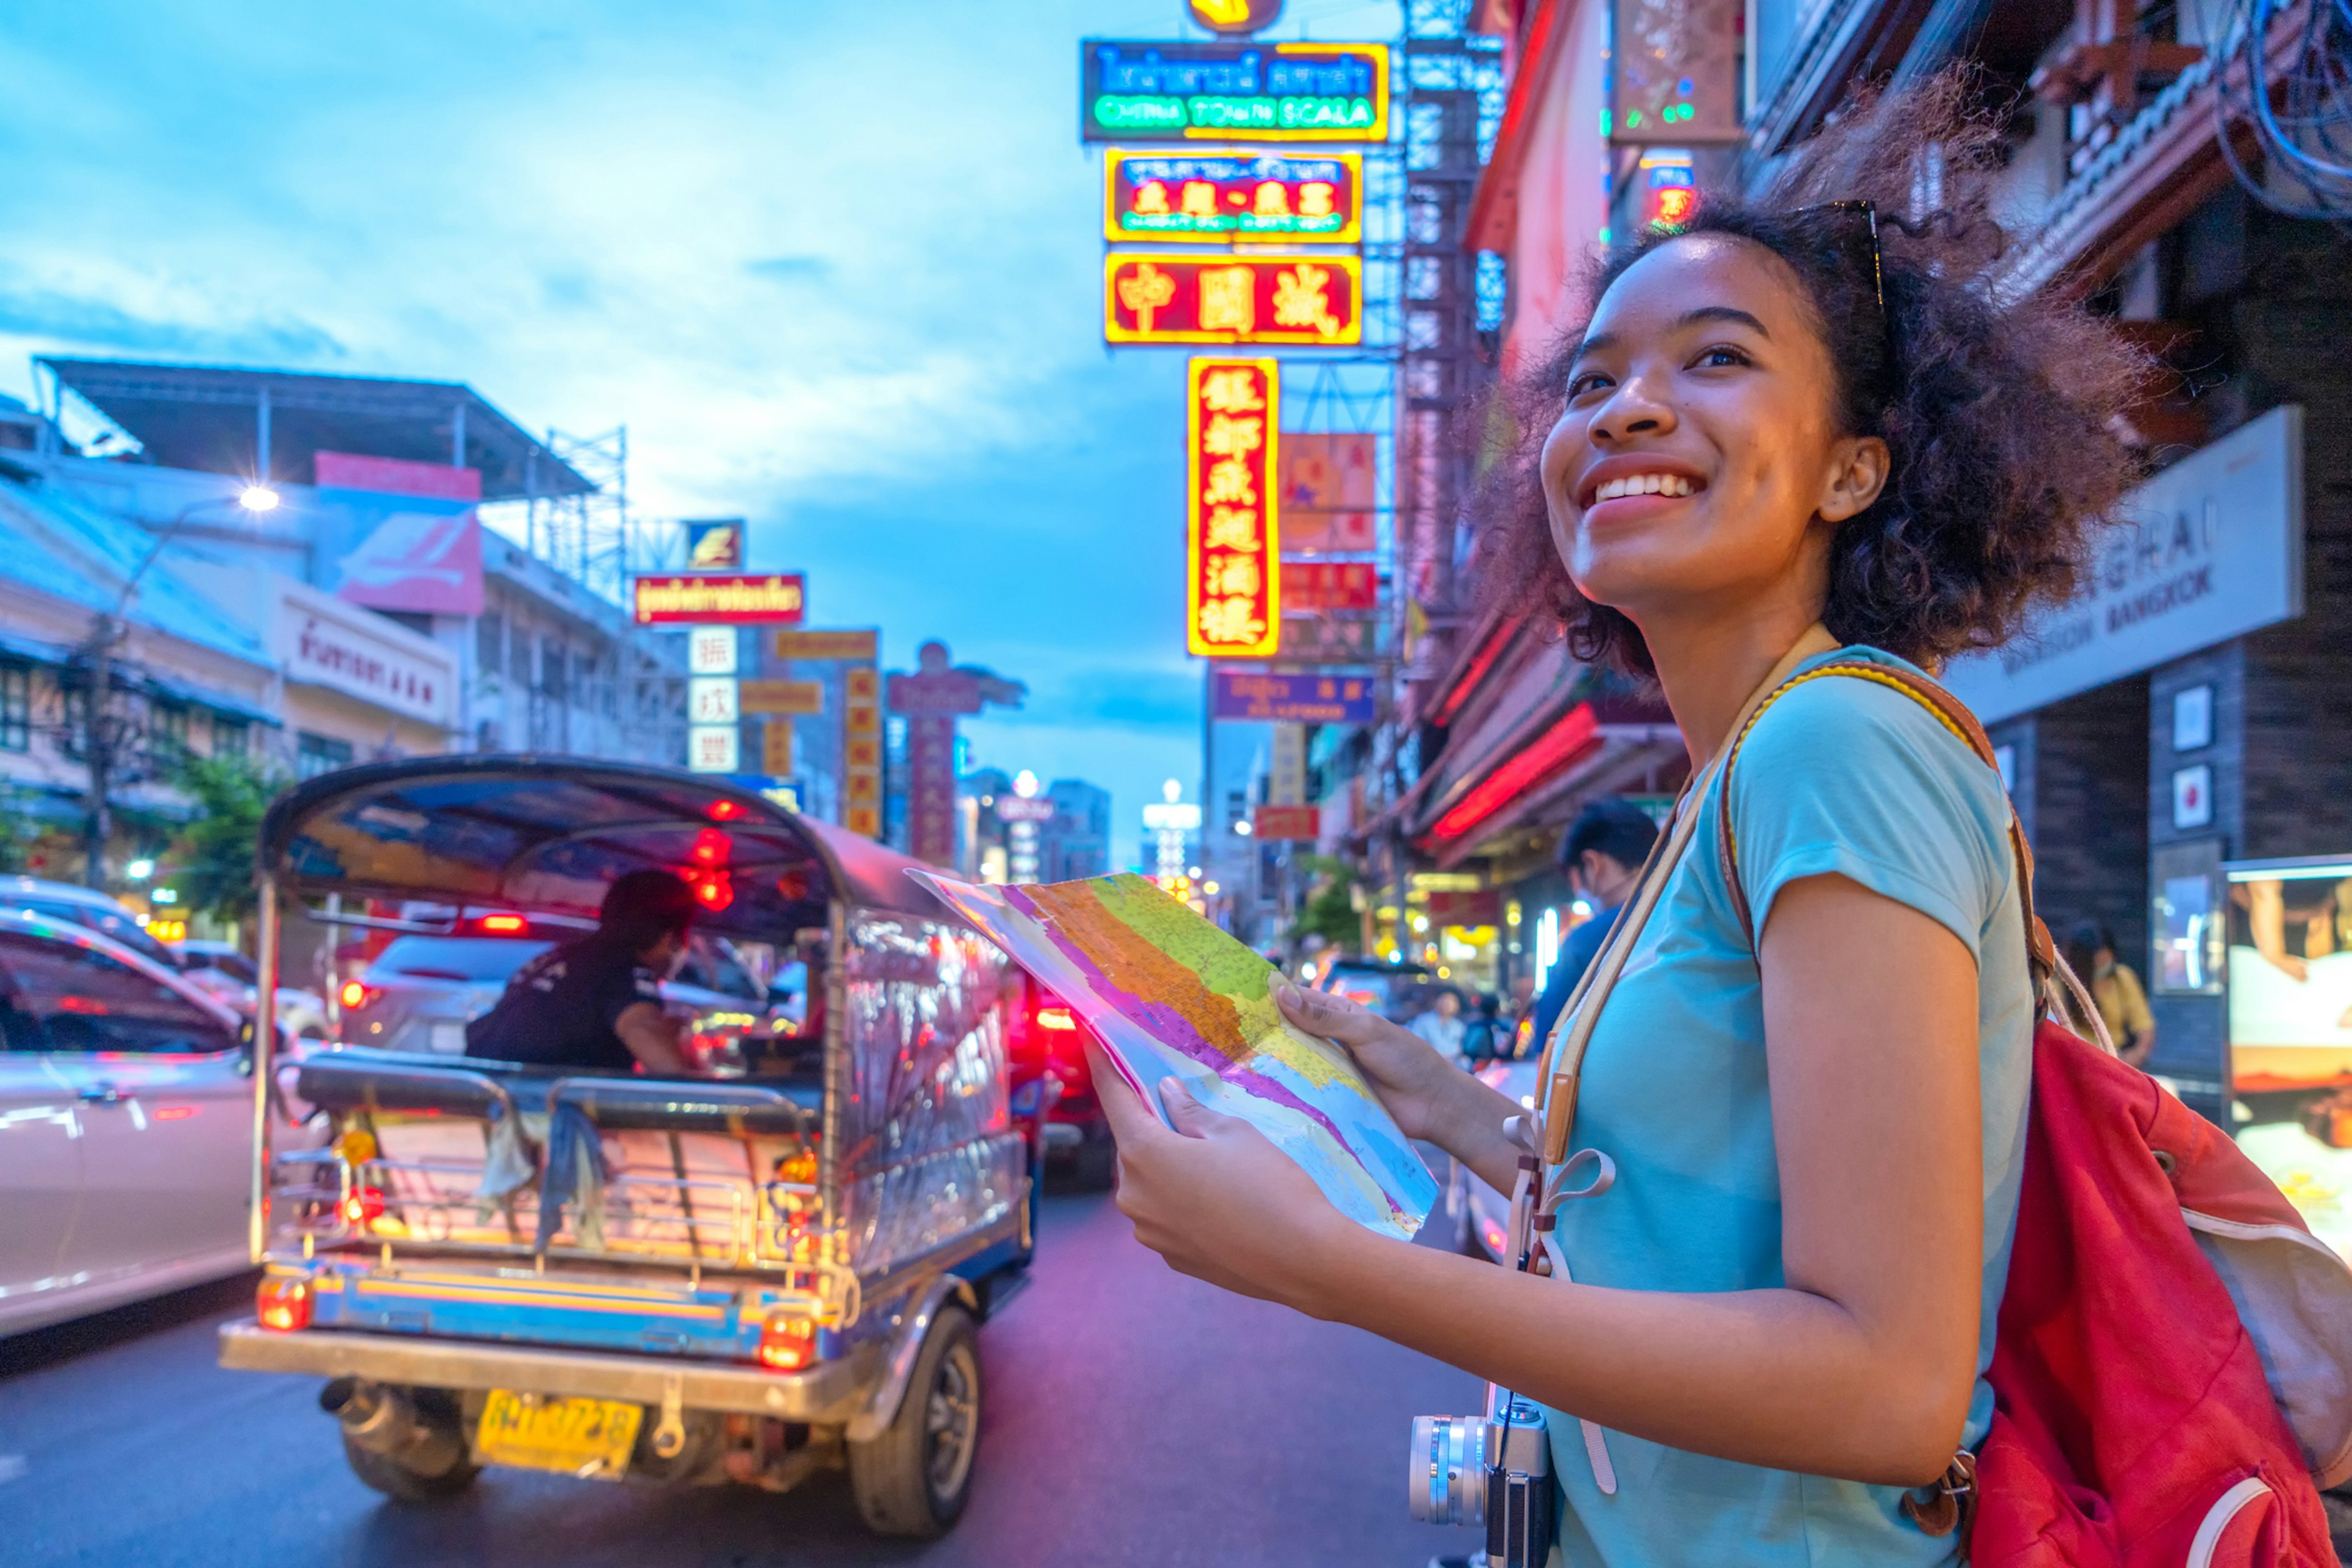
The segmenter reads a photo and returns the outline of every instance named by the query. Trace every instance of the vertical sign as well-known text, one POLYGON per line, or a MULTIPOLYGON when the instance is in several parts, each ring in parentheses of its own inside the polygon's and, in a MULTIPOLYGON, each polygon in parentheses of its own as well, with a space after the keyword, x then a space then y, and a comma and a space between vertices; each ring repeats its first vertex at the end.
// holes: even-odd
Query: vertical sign
POLYGON ((1280 721, 1273 725, 1272 765, 1270 771, 1268 798, 1271 804, 1282 805, 1304 805, 1306 795, 1306 761, 1305 725, 1293 721, 1280 721))
POLYGON ((954 668, 946 645, 934 641, 921 645, 917 672, 891 674, 887 693, 889 708, 908 718, 909 779, 909 853, 916 858, 952 869, 955 864, 956 816, 955 721, 957 715, 981 712, 983 703, 982 681, 975 672, 954 668))
POLYGON ((772 716, 762 725, 762 773, 770 778, 790 778, 793 768, 793 733, 790 719, 772 716))
MULTIPOLYGON (((844 731, 844 826, 866 837, 879 838, 882 829, 882 737, 879 674, 873 663, 852 664, 845 672, 844 731)), ((952 762, 952 738, 949 746, 952 762)))
POLYGON ((738 633, 732 626, 695 626, 688 629, 688 765, 695 772, 730 773, 740 772, 740 688, 738 679, 738 633))
POLYGON ((1280 634, 1276 429, 1279 407, 1278 362, 1271 359, 1231 360, 1202 357, 1190 361, 1188 384, 1188 527, 1187 641, 1190 653, 1211 658, 1266 658, 1276 654, 1280 634))

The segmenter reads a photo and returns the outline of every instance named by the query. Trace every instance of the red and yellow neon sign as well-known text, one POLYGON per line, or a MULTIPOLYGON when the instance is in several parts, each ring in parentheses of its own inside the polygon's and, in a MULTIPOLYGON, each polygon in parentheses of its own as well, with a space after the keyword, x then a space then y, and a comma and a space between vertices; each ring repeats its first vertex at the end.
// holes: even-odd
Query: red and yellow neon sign
POLYGON ((1113 149, 1106 153, 1105 239, 1117 243, 1297 243, 1354 245, 1361 239, 1362 189, 1361 155, 1355 153, 1305 154, 1171 152, 1165 153, 1113 149))
POLYGON ((1349 345, 1360 342, 1361 262, 1354 256, 1202 256, 1129 252, 1107 255, 1105 276, 1105 335, 1109 343, 1233 343, 1349 345))
POLYGON ((1279 399, 1278 361, 1196 358, 1190 361, 1188 383, 1188 548, 1187 644, 1190 653, 1211 658, 1267 658, 1276 653, 1280 637, 1280 572, 1276 469, 1279 399))

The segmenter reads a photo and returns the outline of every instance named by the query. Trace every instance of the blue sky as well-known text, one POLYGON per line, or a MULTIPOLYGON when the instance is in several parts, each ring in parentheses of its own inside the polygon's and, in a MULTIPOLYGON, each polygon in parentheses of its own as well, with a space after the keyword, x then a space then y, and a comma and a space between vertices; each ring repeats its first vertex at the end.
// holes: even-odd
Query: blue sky
MULTIPOLYGON (((527 426, 588 434, 627 424, 633 503, 650 516, 747 515, 754 565, 806 570, 814 623, 883 626, 886 660, 904 665, 929 637, 1032 687, 1024 712, 970 724, 976 763, 1110 786, 1122 858, 1133 856, 1138 811, 1164 777, 1198 778, 1201 676, 1181 645, 1181 355, 1100 346, 1099 164, 1076 143, 1076 39, 1181 35, 1180 0, 929 0, 454 4, 335 7, 306 0, 9 0, 0 38, 0 390, 29 397, 29 355, 56 351, 468 381, 527 426)), ((1394 5, 1292 0, 1277 36, 1391 37, 1394 5)))

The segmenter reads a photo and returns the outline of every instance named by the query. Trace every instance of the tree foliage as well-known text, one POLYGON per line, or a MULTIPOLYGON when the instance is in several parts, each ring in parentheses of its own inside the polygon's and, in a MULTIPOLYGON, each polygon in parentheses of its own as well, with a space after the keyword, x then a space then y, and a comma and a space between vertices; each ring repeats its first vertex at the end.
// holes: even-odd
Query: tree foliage
POLYGON ((174 841, 171 858, 182 868, 175 879, 186 909, 225 921, 249 921, 257 903, 255 884, 256 848, 262 818, 270 802, 293 781, 244 755, 190 758, 179 768, 175 783, 195 801, 199 812, 174 841))
POLYGON ((1343 861, 1328 857, 1308 857, 1303 863, 1315 877, 1289 934, 1293 942, 1313 933, 1347 952, 1356 952, 1361 945, 1362 921, 1355 903, 1355 883, 1349 868, 1343 861))

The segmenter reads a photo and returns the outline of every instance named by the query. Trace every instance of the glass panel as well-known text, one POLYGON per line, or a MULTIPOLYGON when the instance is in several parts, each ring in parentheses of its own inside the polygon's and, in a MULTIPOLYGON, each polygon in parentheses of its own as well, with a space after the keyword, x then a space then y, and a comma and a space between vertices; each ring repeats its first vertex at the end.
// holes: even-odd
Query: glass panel
POLYGON ((236 1048, 236 1037, 220 1021, 166 984, 107 956, 73 944, 10 932, 0 934, 0 1026, 11 1050, 34 1049, 68 1052, 211 1053, 236 1048))

